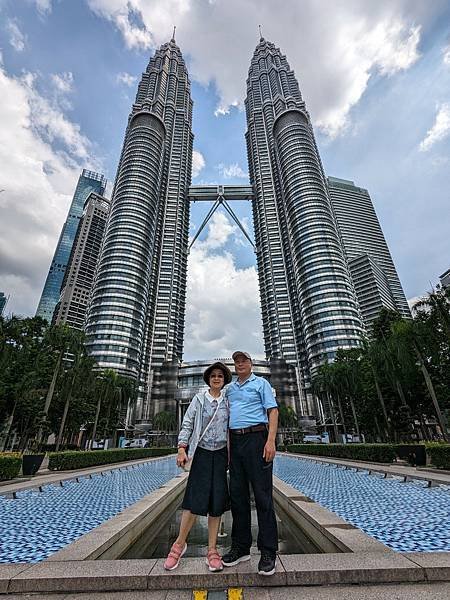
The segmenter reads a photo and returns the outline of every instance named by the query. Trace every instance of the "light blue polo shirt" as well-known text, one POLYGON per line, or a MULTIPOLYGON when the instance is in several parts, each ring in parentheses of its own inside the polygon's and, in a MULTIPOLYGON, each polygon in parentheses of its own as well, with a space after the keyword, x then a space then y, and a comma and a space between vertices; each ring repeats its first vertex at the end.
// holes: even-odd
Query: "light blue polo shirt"
POLYGON ((238 380, 228 385, 226 391, 226 395, 228 399, 230 407, 230 420, 229 425, 230 429, 237 429, 244 428, 259 424, 268 422, 267 410, 271 408, 277 408, 278 406, 273 394, 270 384, 266 379, 257 376, 253 374, 241 384, 238 380))

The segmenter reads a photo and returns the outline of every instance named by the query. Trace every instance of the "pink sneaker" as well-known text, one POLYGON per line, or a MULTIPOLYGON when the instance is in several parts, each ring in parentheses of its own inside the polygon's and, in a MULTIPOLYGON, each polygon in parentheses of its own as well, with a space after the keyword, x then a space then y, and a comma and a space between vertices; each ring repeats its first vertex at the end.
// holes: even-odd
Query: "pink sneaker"
POLYGON ((172 546, 164 564, 164 568, 167 570, 173 570, 177 568, 182 557, 187 549, 187 544, 185 543, 184 547, 179 544, 175 542, 172 546))
POLYGON ((208 551, 206 562, 209 568, 209 571, 213 572, 222 571, 223 569, 223 565, 221 557, 215 549, 213 549, 208 551))

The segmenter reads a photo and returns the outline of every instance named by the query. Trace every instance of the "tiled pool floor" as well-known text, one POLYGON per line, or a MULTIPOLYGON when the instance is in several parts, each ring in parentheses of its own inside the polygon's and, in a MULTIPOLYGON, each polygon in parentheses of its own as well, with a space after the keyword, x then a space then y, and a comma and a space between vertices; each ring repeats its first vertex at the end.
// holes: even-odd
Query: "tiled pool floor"
POLYGON ((398 479, 387 479, 362 471, 347 470, 333 465, 315 463, 305 460, 284 456, 277 456, 275 460, 274 474, 287 483, 373 537, 395 550, 404 552, 423 551, 450 551, 450 486, 427 488, 426 483, 417 481, 404 483, 398 479))
POLYGON ((58 485, 46 485, 42 492, 31 490, 17 492, 17 499, 10 499, 0 496, 0 563, 33 562, 43 560, 66 545, 117 514, 146 495, 160 487, 181 472, 176 466, 175 460, 173 456, 166 459, 153 461, 125 470, 114 470, 101 475, 97 474, 90 478, 82 478, 79 483, 72 481, 65 481, 62 487, 58 485))

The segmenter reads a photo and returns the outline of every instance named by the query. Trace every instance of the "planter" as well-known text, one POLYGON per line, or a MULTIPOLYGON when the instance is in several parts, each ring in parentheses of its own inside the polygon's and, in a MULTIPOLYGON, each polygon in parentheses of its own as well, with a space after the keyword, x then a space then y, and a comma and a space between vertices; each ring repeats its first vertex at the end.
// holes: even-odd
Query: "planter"
POLYGON ((45 454, 26 454, 28 455, 23 455, 22 460, 22 472, 24 476, 31 476, 35 475, 41 466, 42 463, 45 456, 45 454))

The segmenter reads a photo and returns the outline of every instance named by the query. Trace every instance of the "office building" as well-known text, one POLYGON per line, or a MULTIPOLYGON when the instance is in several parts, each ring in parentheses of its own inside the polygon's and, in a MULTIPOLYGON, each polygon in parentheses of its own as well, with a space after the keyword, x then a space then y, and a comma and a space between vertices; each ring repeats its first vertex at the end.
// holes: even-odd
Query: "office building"
POLYGON ((54 311, 59 300, 62 284, 72 249, 73 244, 82 214, 85 201, 89 194, 93 191, 103 196, 106 186, 106 180, 103 175, 84 169, 79 178, 69 210, 67 218, 63 226, 44 286, 35 316, 40 316, 50 323, 52 322, 54 311))
POLYGON ((63 281, 60 298, 54 313, 53 321, 57 324, 66 324, 75 329, 83 329, 88 304, 93 285, 95 273, 110 205, 109 200, 91 191, 86 201, 74 242, 69 262, 63 281))
POLYGON ((178 370, 182 358, 185 306, 187 253, 189 220, 188 188, 190 184, 192 161, 192 105, 189 76, 180 50, 173 38, 155 52, 142 76, 129 118, 112 197, 111 208, 87 320, 86 332, 88 350, 102 368, 110 368, 139 382, 139 397, 136 409, 136 422, 149 423, 154 414, 169 408, 174 409, 178 370))
POLYGON ((358 299, 365 327, 369 332, 371 324, 383 307, 398 311, 402 316, 407 318, 411 316, 408 304, 387 244, 370 196, 366 189, 355 186, 355 182, 328 176, 328 184, 330 197, 358 299))
POLYGON ((440 283, 443 289, 445 289, 448 287, 450 287, 450 268, 442 274, 439 278, 440 279, 440 283))
POLYGON ((299 415, 315 414, 321 418, 325 417, 323 409, 310 394, 310 381, 320 365, 333 360, 338 348, 348 349, 359 345, 363 331, 354 290, 338 233, 328 194, 328 190, 310 119, 294 73, 283 54, 273 43, 261 38, 252 58, 247 81, 246 115, 247 119, 247 143, 250 179, 255 193, 253 209, 265 350, 271 366, 272 378, 277 368, 282 379, 285 364, 296 371, 296 388, 291 391, 299 415))
POLYGON ((0 316, 3 316, 4 310, 6 306, 9 299, 3 292, 0 292, 0 316))

